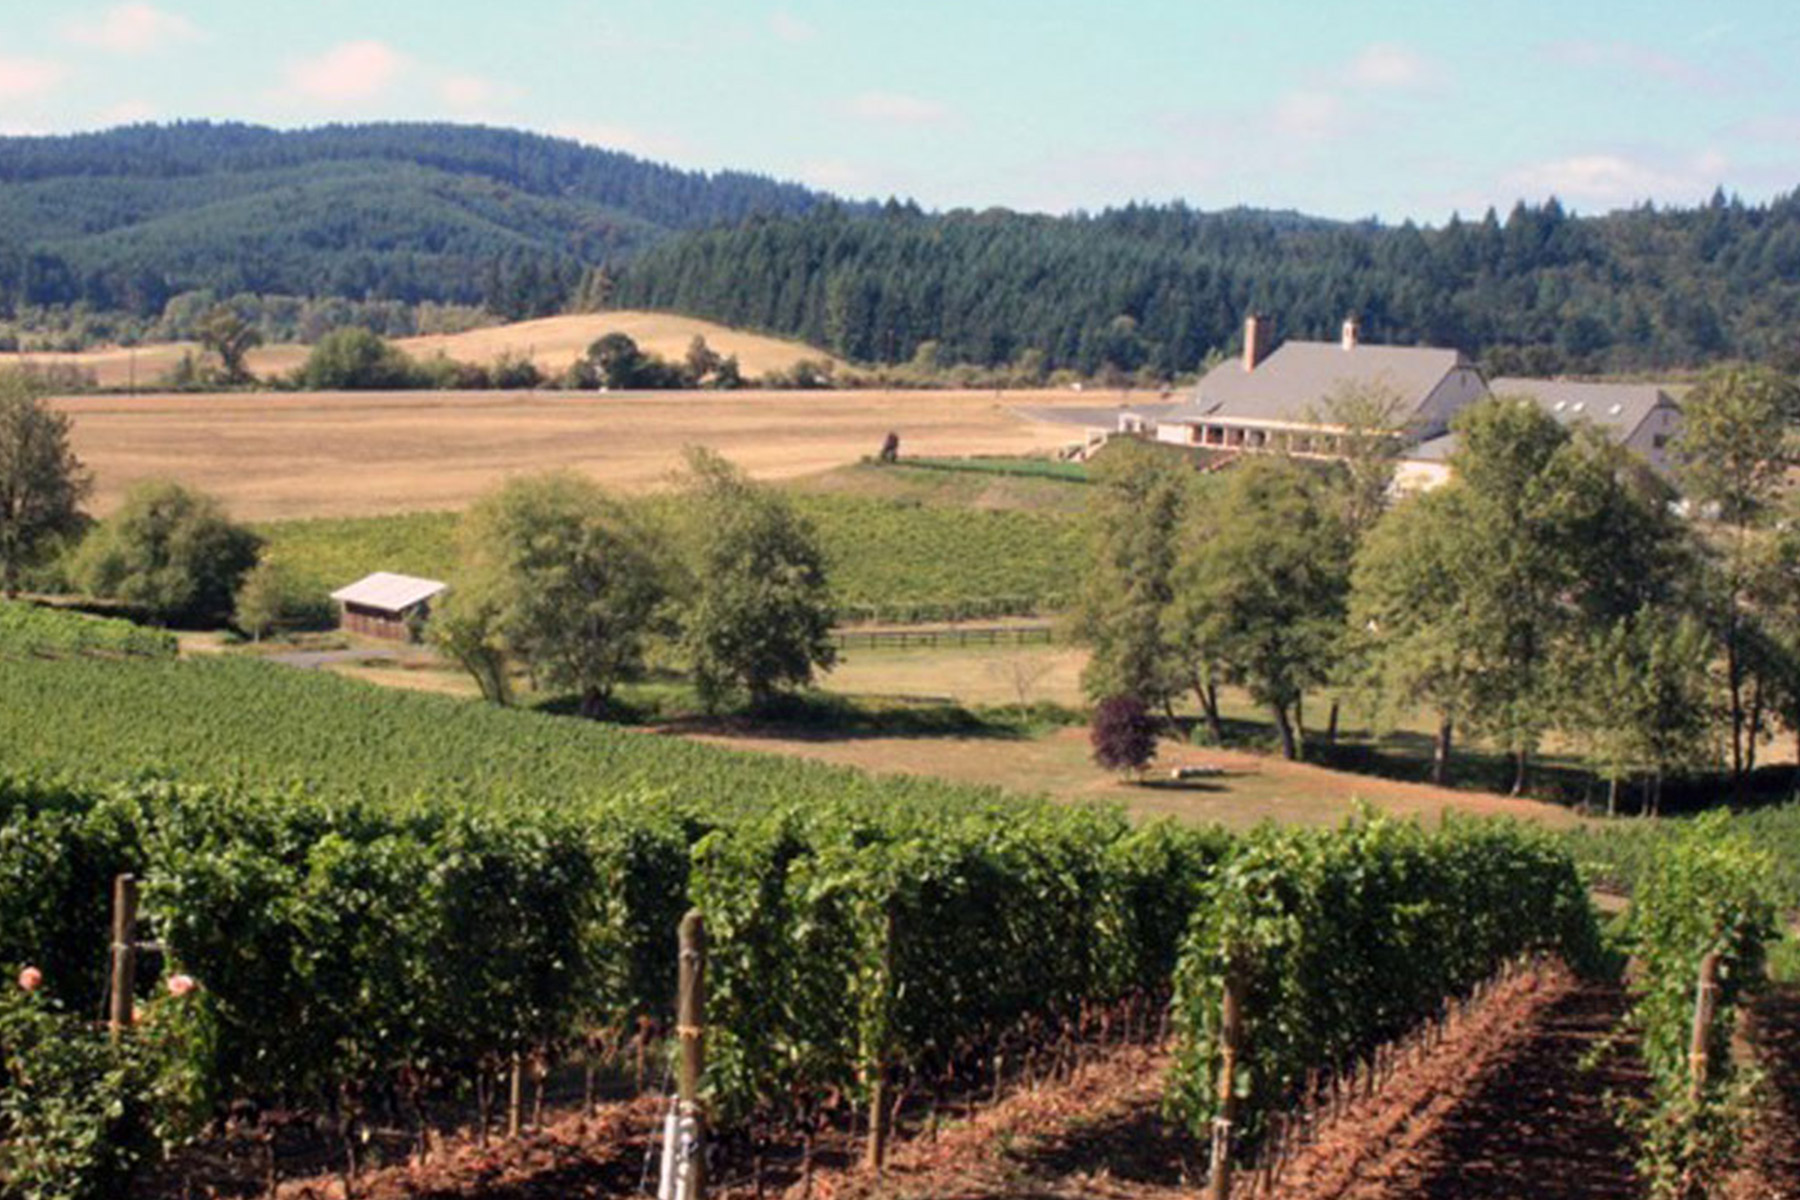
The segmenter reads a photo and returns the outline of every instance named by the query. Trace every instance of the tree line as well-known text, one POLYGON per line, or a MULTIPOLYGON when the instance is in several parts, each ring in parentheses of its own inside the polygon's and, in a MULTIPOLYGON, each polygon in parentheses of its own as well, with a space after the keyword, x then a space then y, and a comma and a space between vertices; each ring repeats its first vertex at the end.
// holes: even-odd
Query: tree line
POLYGON ((1031 359, 1041 369, 1182 375, 1235 342, 1246 310, 1274 314, 1285 336, 1333 339, 1345 315, 1357 314, 1369 341, 1457 347, 1499 373, 1535 374, 1692 366, 1734 357, 1763 360, 1800 353, 1791 330, 1800 309, 1800 198, 1790 195, 1757 207, 1720 194, 1694 209, 1642 207, 1599 217, 1573 217, 1554 199, 1435 228, 1335 222, 1250 210, 1199 212, 1174 203, 1052 218, 995 210, 935 215, 895 202, 874 213, 826 208, 691 234, 650 248, 622 271, 614 292, 622 305, 673 310, 807 340, 852 360, 899 364, 928 342, 953 361, 993 366, 1031 359))
MULTIPOLYGON (((1199 474, 1155 444, 1118 442, 1097 463, 1091 515, 1092 557, 1075 627, 1094 649, 1083 683, 1095 698, 1123 696, 1173 719, 1176 703, 1190 696, 1212 738, 1225 737, 1218 688, 1235 685, 1267 712, 1288 758, 1336 737, 1340 703, 1355 699, 1383 730, 1424 716, 1434 730, 1433 780, 1445 780, 1458 738, 1475 738, 1512 759, 1512 791, 1524 791, 1531 762, 1551 737, 1580 754, 1607 785, 1612 808, 1627 782, 1642 782, 1645 808, 1657 810, 1665 780, 1723 767, 1738 785, 1755 769, 1759 749, 1780 727, 1800 735, 1800 503, 1787 478, 1800 395, 1791 379, 1765 367, 1715 368, 1683 403, 1687 421, 1675 447, 1680 492, 1596 429, 1562 426, 1531 401, 1500 396, 1464 410, 1448 484, 1389 503, 1393 447, 1380 437, 1351 438, 1348 458, 1330 465, 1259 455, 1222 474, 1199 474), (1325 720, 1306 726, 1307 699, 1325 720)), ((1380 430, 1380 396, 1342 393, 1334 419, 1352 429, 1380 430)))

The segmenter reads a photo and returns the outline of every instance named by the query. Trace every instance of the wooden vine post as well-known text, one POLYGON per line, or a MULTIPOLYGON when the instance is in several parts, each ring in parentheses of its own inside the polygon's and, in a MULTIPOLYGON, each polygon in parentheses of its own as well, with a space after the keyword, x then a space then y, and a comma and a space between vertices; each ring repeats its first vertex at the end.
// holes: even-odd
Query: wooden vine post
POLYGON ((1689 1056, 1690 1078, 1689 1100, 1697 1111, 1702 1102, 1710 1068, 1710 1033, 1718 1005, 1720 952, 1713 948, 1702 957, 1699 970, 1689 1056))
POLYGON ((113 894, 113 917, 110 953, 110 987, 108 1013, 108 1026, 111 1037, 116 1041, 132 1023, 136 973, 138 894, 137 881, 133 875, 121 874, 115 878, 113 894))
POLYGON ((1243 1040, 1244 980, 1238 957, 1235 953, 1228 958, 1222 1005, 1220 1031, 1220 1062, 1217 1088, 1218 1114, 1212 1123, 1207 1200, 1228 1200, 1231 1190, 1233 1132, 1238 1116, 1236 1078, 1243 1040))
POLYGON ((893 983, 893 949, 895 930, 895 917, 891 906, 885 915, 880 986, 882 993, 883 1030, 872 1049, 869 1080, 869 1125, 864 1160, 865 1167, 879 1174, 883 1170, 890 1128, 885 1057, 887 1047, 886 1024, 893 983))
POLYGON ((678 1032, 680 1047, 680 1064, 678 1078, 678 1124, 680 1141, 676 1169, 675 1200, 703 1200, 706 1189, 704 1169, 704 1129, 699 1099, 704 1060, 706 942, 703 915, 695 908, 682 917, 679 935, 678 1032))

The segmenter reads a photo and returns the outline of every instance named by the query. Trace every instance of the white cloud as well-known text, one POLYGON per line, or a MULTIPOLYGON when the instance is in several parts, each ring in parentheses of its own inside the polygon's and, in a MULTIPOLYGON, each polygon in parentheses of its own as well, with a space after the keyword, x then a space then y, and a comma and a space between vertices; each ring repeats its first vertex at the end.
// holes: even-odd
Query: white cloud
POLYGON ((1584 70, 1603 69, 1632 76, 1639 79, 1651 78, 1671 87, 1717 92, 1725 89, 1720 78, 1688 61, 1650 47, 1627 41, 1596 41, 1575 39, 1549 43, 1543 51, 1550 60, 1560 65, 1584 70))
POLYGON ((1515 195, 1536 199, 1554 195, 1567 204, 1592 210, 1627 207, 1648 199, 1664 203, 1696 201, 1711 193, 1729 166, 1727 158, 1716 150, 1707 150, 1685 161, 1659 162, 1617 153, 1594 153, 1529 164, 1507 173, 1501 183, 1515 195))
POLYGON ((1273 113, 1274 126, 1281 133, 1295 139, 1314 140, 1327 137, 1336 132, 1342 124, 1343 105, 1337 96, 1328 92, 1303 90, 1289 93, 1278 100, 1273 113))
POLYGON ((1432 81, 1433 72, 1425 59, 1404 46, 1394 43, 1376 43, 1365 48, 1351 63, 1347 73, 1350 82, 1359 86, 1377 89, 1407 89, 1419 87, 1432 81))
POLYGON ((473 74, 452 74, 444 77, 439 84, 440 97, 451 107, 464 111, 482 108, 498 99, 502 93, 501 86, 490 80, 473 74))
POLYGON ((132 98, 109 106, 96 114, 96 125, 101 128, 106 128, 143 123, 154 119, 158 112, 149 101, 140 98, 132 98))
POLYGON ((860 94, 851 101, 850 110, 855 116, 868 120, 896 124, 914 125, 935 123, 943 120, 950 114, 944 106, 934 101, 903 93, 872 91, 860 94))
POLYGON ((0 100, 20 100, 40 96, 54 89, 65 78, 66 72, 62 64, 48 60, 0 56, 0 100))
POLYGON ((168 45, 196 39, 200 31, 185 17, 158 9, 147 3, 133 2, 113 6, 95 18, 68 22, 63 29, 69 41, 121 55, 134 56, 146 54, 168 45))
POLYGON ((334 105, 368 99, 386 90, 396 81, 407 65, 406 58, 381 41, 360 40, 341 44, 319 56, 291 63, 286 75, 290 90, 301 97, 334 105))
POLYGON ((778 10, 771 15, 768 22, 770 31, 778 40, 792 44, 799 44, 812 41, 817 37, 817 30, 813 25, 785 10, 778 10))

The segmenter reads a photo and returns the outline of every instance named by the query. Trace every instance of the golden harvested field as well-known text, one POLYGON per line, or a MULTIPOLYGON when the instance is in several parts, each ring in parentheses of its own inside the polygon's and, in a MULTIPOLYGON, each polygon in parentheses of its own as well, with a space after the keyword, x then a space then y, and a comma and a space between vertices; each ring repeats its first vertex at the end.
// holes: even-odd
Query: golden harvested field
POLYGON ((1014 407, 1096 403, 1094 394, 897 391, 791 392, 742 391, 622 393, 244 393, 217 395, 75 396, 54 401, 73 418, 74 448, 97 476, 93 508, 104 516, 131 483, 149 477, 171 477, 222 496, 235 516, 246 520, 370 515, 407 510, 459 508, 509 475, 560 467, 575 467, 622 491, 653 490, 666 479, 688 444, 710 445, 760 478, 782 479, 817 473, 876 453, 889 429, 901 434, 903 453, 925 455, 1013 454, 1054 449, 1077 439, 1070 427, 1025 419, 1014 407))
POLYGON ((608 333, 621 332, 632 338, 641 349, 673 361, 682 361, 694 336, 702 336, 717 354, 737 357, 743 374, 753 376, 790 368, 801 359, 828 360, 831 355, 802 343, 749 333, 689 317, 653 312, 621 311, 559 316, 447 335, 407 339, 396 343, 409 354, 422 359, 440 352, 459 361, 487 364, 505 352, 528 355, 545 371, 561 371, 584 354, 593 341, 608 333))
MULTIPOLYGON (((740 331, 706 321, 663 313, 619 311, 561 316, 478 329, 453 335, 433 335, 399 340, 394 344, 417 359, 441 353, 460 361, 486 365, 506 352, 528 355, 546 372, 560 372, 582 355, 593 341, 610 332, 624 332, 645 350, 679 362, 695 335, 703 336, 711 348, 723 355, 737 355, 743 373, 752 376, 790 368, 801 359, 827 360, 832 356, 805 344, 740 331)), ((175 367, 185 353, 199 349, 195 343, 181 342, 126 348, 110 348, 70 354, 0 354, 0 367, 24 361, 40 364, 70 364, 95 371, 99 385, 106 388, 151 387, 175 367)), ((309 347, 285 344, 259 347, 249 357, 250 370, 264 377, 290 372, 305 362, 309 347)))

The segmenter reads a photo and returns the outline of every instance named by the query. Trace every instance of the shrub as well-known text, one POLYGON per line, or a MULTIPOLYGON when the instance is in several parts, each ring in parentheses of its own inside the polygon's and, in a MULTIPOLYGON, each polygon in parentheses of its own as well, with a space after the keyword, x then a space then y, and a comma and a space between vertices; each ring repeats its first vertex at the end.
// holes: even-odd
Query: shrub
POLYGON ((327 333, 317 344, 295 378, 301 387, 316 390, 394 390, 430 385, 423 373, 407 355, 367 329, 350 326, 327 333))
POLYGON ((276 631, 329 629, 336 621, 333 602, 322 587, 300 579, 278 564, 263 561, 246 575, 236 594, 233 612, 233 625, 256 641, 276 631))
POLYGON ((1121 695, 1105 698, 1095 709, 1090 734, 1094 760, 1105 768, 1133 773, 1141 772, 1154 758, 1156 749, 1156 725, 1144 703, 1134 696, 1121 695))

